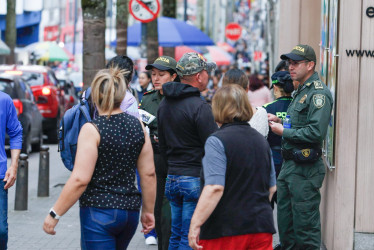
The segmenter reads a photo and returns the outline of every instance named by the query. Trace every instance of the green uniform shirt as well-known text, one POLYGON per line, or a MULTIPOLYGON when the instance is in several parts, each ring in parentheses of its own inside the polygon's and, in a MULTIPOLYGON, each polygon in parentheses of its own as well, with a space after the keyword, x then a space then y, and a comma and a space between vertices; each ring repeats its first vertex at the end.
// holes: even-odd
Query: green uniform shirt
POLYGON ((156 143, 154 140, 154 134, 157 138, 158 136, 157 125, 157 114, 158 108, 160 103, 164 97, 164 96, 159 93, 159 91, 154 90, 150 90, 152 91, 147 92, 143 95, 141 103, 139 105, 139 109, 140 109, 144 110, 153 115, 156 117, 156 119, 151 122, 148 126, 150 130, 150 134, 151 140, 152 143, 156 143))
POLYGON ((299 86, 295 93, 294 97, 288 108, 287 113, 291 118, 291 129, 284 129, 282 140, 282 148, 286 150, 309 148, 322 148, 322 143, 325 138, 330 120, 333 103, 333 99, 330 91, 324 83, 320 80, 317 71, 310 78, 306 80, 304 84, 299 86))

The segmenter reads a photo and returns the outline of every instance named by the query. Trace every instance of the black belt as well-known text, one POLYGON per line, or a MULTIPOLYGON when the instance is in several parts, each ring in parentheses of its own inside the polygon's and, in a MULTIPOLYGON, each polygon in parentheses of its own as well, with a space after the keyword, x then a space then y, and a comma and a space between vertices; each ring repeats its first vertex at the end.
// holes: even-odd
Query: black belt
POLYGON ((319 147, 318 149, 312 148, 306 148, 304 149, 290 150, 286 150, 282 149, 281 153, 284 160, 292 160, 298 163, 311 163, 317 161, 322 155, 322 151, 319 147))

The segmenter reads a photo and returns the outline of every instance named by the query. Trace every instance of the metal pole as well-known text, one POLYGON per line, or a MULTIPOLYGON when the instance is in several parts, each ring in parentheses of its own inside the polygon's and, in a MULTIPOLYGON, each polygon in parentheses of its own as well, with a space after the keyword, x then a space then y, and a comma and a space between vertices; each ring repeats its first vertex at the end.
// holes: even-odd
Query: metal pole
POLYGON ((147 25, 146 23, 142 23, 141 26, 141 52, 142 58, 147 58, 147 37, 146 39, 147 31, 147 25))
POLYGON ((42 145, 40 151, 39 170, 38 185, 38 189, 37 196, 40 197, 48 197, 49 195, 49 151, 48 153, 49 148, 50 147, 42 145))
POLYGON ((187 0, 184 0, 184 21, 187 21, 188 20, 187 15, 187 6, 188 8, 187 0))
POLYGON ((15 205, 14 209, 19 211, 20 210, 27 210, 28 200, 28 163, 27 158, 28 160, 28 155, 26 154, 21 154, 20 157, 18 170, 17 175, 16 188, 15 201, 15 205))
POLYGON ((73 38, 73 53, 72 53, 75 57, 76 48, 76 44, 75 46, 76 40, 76 26, 77 20, 78 4, 78 0, 74 0, 74 24, 73 29, 74 29, 73 33, 74 31, 73 38))

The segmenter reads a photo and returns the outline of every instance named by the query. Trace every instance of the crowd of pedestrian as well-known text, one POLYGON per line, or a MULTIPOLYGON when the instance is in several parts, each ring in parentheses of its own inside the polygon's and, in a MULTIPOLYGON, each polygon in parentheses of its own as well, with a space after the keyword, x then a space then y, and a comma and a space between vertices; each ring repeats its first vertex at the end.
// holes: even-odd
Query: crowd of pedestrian
MULTIPOLYGON (((159 249, 273 249, 272 236, 275 232, 272 209, 276 201, 280 244, 274 249, 319 249, 321 242, 321 231, 319 210, 320 198, 319 190, 324 179, 325 169, 321 156, 322 141, 325 137, 332 109, 332 97, 325 84, 321 82, 315 70, 316 58, 314 50, 309 45, 298 45, 289 53, 283 55, 271 78, 270 90, 258 74, 250 74, 250 69, 243 70, 236 68, 217 70, 215 63, 208 63, 201 55, 192 52, 184 54, 178 62, 174 58, 166 56, 159 57, 139 74, 139 87, 132 90, 129 84, 134 74, 134 63, 126 56, 117 56, 108 62, 107 67, 97 73, 91 85, 91 94, 89 99, 92 121, 85 124, 80 131, 74 169, 56 202, 45 219, 43 229, 47 234, 55 234, 55 228, 60 219, 79 199, 81 230, 81 249, 126 249, 141 220, 146 244, 157 244, 159 249), (286 117, 291 119, 291 123, 281 125, 286 117)), ((9 98, 0 92, 1 141, 6 131, 10 137, 12 157, 11 165, 7 170, 3 157, 3 145, 0 150, 1 212, 6 206, 7 189, 15 182, 19 152, 21 129, 14 110, 8 107, 9 98)), ((0 249, 7 249, 7 218, 2 211, 0 221, 0 249)))

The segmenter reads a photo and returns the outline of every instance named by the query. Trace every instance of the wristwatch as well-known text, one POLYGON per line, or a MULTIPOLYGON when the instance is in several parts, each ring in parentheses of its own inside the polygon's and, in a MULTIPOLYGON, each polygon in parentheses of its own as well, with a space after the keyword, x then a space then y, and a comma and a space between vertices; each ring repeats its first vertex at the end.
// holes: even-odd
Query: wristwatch
POLYGON ((62 216, 60 216, 54 211, 53 207, 52 207, 49 212, 50 216, 55 219, 59 220, 61 217, 62 216))

